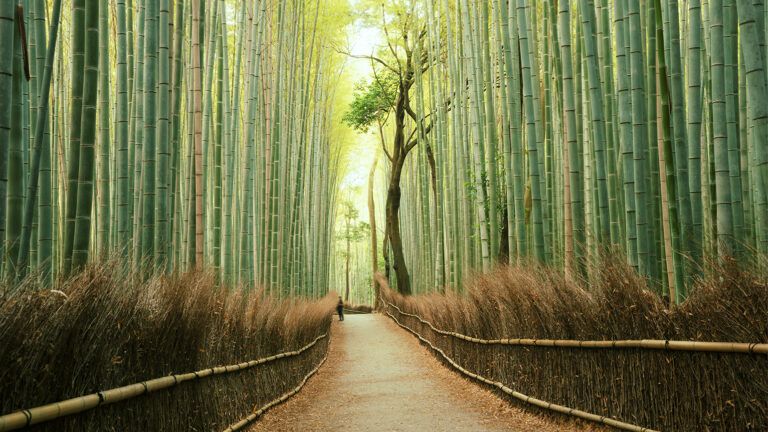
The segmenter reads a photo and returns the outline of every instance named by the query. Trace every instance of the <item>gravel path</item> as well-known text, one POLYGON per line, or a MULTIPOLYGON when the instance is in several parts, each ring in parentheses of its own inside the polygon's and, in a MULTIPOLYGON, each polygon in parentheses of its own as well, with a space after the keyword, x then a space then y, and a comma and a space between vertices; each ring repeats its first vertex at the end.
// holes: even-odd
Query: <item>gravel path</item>
POLYGON ((398 327, 385 316, 375 314, 371 315, 348 315, 343 323, 334 321, 328 361, 297 396, 266 414, 253 425, 251 431, 485 431, 590 431, 605 430, 594 425, 544 417, 516 408, 489 391, 464 379, 438 362, 415 338, 398 327))

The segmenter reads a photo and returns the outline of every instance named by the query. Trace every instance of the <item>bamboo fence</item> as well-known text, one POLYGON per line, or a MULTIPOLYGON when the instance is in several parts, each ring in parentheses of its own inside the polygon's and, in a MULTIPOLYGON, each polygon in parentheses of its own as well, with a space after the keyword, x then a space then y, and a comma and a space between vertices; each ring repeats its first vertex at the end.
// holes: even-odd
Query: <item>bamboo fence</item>
POLYGON ((299 385, 290 391, 264 405, 258 409, 253 411, 250 415, 225 429, 224 432, 232 432, 241 430, 246 426, 257 419, 267 411, 275 406, 280 404, 286 401, 300 391, 309 379, 312 376, 317 372, 327 359, 327 353, 316 367, 305 376, 299 385))
MULTIPOLYGON (((461 341, 484 346, 510 346, 525 347, 526 351, 532 347, 551 348, 596 349, 635 349, 644 352, 683 351, 696 358, 710 354, 733 353, 751 365, 752 358, 756 361, 762 360, 768 351, 768 344, 760 343, 710 342, 669 340, 588 340, 511 338, 493 339, 482 339, 437 328, 431 323, 416 314, 403 311, 400 307, 382 297, 381 300, 388 310, 384 310, 397 324, 412 333, 452 366, 469 377, 492 386, 517 399, 544 409, 612 426, 620 429, 637 431, 666 430, 670 425, 663 421, 655 423, 653 415, 638 415, 632 412, 623 412, 622 416, 636 423, 645 424, 649 427, 643 427, 613 419, 606 416, 618 407, 611 406, 603 408, 599 405, 588 404, 590 412, 575 409, 531 397, 508 387, 504 384, 506 373, 495 374, 489 368, 506 367, 497 364, 499 353, 489 352, 487 361, 469 361, 478 374, 470 371, 449 356, 450 352, 456 353, 454 347, 449 351, 424 337, 416 330, 400 322, 393 313, 399 314, 398 318, 410 318, 414 324, 421 323, 423 331, 431 331, 440 336, 446 336, 450 340, 461 341), (499 376, 488 376, 483 370, 499 376), (601 410, 602 415, 594 414, 595 410, 601 410)), ((558 402, 573 406, 579 399, 557 397, 558 402)), ((466 366, 469 359, 459 352, 461 363, 466 366)), ((616 352, 620 359, 623 354, 616 352)), ((515 381, 517 387, 521 382, 515 381)), ((535 386, 528 390, 536 390, 535 386)), ((740 420, 747 421, 747 417, 740 420)), ((531 354, 538 351, 534 349, 531 354)), ((655 411, 650 411, 662 415, 655 411)))
POLYGON ((284 352, 267 357, 231 365, 219 366, 188 373, 171 375, 98 392, 70 399, 23 410, 0 416, 0 432, 10 431, 54 420, 62 417, 76 414, 102 406, 127 400, 176 386, 184 382, 198 380, 206 377, 227 374, 248 369, 285 358, 300 355, 328 336, 327 332, 315 338, 311 343, 297 350, 284 352))

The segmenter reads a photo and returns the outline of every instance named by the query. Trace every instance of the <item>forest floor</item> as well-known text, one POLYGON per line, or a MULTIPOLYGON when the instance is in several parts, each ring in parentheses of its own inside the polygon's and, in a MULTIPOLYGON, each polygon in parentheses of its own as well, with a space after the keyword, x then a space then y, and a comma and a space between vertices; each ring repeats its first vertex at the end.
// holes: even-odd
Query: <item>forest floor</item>
POLYGON ((284 404, 268 412, 254 424, 250 431, 496 431, 601 431, 605 428, 564 418, 554 418, 533 413, 514 406, 489 390, 470 382, 444 366, 411 335, 398 327, 387 317, 377 314, 347 315, 343 323, 334 319, 330 349, 327 361, 299 393, 284 404))

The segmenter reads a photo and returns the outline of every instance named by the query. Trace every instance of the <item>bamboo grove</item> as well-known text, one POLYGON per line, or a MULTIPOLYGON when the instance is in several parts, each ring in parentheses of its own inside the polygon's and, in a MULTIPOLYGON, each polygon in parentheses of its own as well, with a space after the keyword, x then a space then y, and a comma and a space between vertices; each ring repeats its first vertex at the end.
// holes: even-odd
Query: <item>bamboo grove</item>
MULTIPOLYGON (((350 124, 363 130, 371 124, 389 153, 396 139, 395 98, 403 95, 404 68, 412 62, 413 87, 404 94, 413 106, 406 119, 406 132, 419 139, 403 167, 400 221, 408 272, 415 292, 459 286, 472 271, 486 271, 499 262, 535 260, 588 279, 590 266, 605 256, 623 256, 660 293, 680 302, 709 259, 745 261, 768 251, 768 139, 766 76, 768 6, 760 0, 579 0, 541 1, 519 0, 398 1, 398 13, 378 10, 378 24, 386 34, 387 44, 369 59, 376 75, 356 93, 357 104, 388 91, 382 104, 366 108, 371 116, 352 118, 350 124), (388 87, 388 75, 395 74, 395 86, 388 87)), ((398 263, 387 262, 389 274, 402 271, 398 263)), ((390 236, 384 246, 385 253, 394 249, 390 236)))
POLYGON ((337 38, 343 26, 332 27, 327 23, 341 20, 324 1, 125 0, 8 0, 0 2, 0 245, 4 278, 18 278, 32 271, 49 283, 58 275, 66 275, 90 261, 115 253, 127 259, 139 271, 181 271, 197 267, 212 269, 221 280, 233 283, 259 283, 281 294, 321 295, 327 291, 339 157, 338 146, 334 146, 333 101, 341 66, 340 55, 323 48, 337 38))

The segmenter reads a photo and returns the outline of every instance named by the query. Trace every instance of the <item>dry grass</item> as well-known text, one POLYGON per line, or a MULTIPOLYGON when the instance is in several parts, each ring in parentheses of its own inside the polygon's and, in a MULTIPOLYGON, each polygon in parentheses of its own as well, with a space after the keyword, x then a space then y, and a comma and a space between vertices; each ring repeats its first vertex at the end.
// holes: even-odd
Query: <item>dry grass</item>
MULTIPOLYGON (((648 290, 644 280, 623 264, 614 262, 597 269, 590 285, 567 278, 559 272, 537 266, 505 267, 470 281, 467 294, 436 294, 414 297, 403 297, 385 288, 382 293, 405 311, 417 314, 439 328, 486 339, 519 338, 598 340, 659 339, 768 343, 768 272, 764 265, 751 265, 747 272, 735 266, 712 266, 710 272, 698 281, 691 297, 682 305, 669 309, 658 296, 648 290)), ((533 397, 663 431, 715 431, 768 430, 768 357, 757 355, 652 351, 636 349, 577 349, 554 347, 483 346, 437 334, 415 319, 400 315, 399 319, 425 336, 466 368, 533 397)))
MULTIPOLYGON (((32 281, 0 301, 0 414, 158 377, 261 358, 283 351, 298 349, 329 329, 334 300, 332 296, 313 303, 297 300, 282 301, 266 297, 258 290, 217 288, 211 275, 204 273, 154 277, 145 282, 137 282, 126 266, 115 262, 91 267, 59 285, 56 290, 36 291, 32 281)), ((323 357, 327 348, 326 338, 302 355, 285 359, 244 371, 182 384, 174 388, 94 410, 39 426, 36 430, 71 431, 219 430, 247 415, 250 411, 294 387, 323 357)))
POLYGON ((348 303, 344 302, 344 307, 345 313, 370 313, 373 311, 373 307, 369 305, 348 303))

